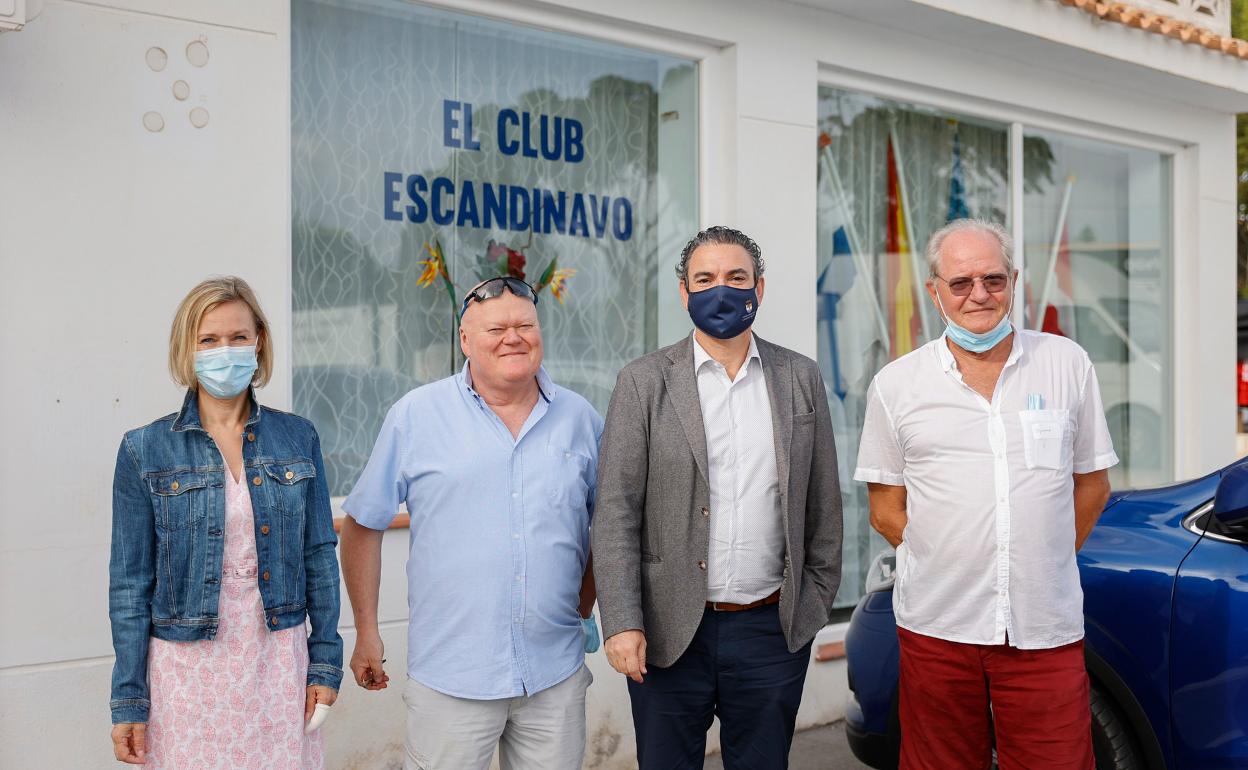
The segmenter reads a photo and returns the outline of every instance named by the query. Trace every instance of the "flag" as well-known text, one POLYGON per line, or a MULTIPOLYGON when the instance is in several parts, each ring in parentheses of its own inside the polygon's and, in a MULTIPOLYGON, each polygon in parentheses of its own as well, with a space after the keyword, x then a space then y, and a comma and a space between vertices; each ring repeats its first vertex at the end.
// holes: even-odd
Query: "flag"
POLYGON ((964 173, 961 158, 959 134, 956 129, 953 138, 952 157, 947 222, 970 217, 970 212, 965 199, 965 188, 964 173))
POLYGON ((840 399, 856 392, 862 392, 881 365, 887 362, 888 335, 886 319, 870 265, 855 231, 850 197, 842 184, 831 150, 832 138, 825 133, 819 136, 818 239, 819 278, 816 285, 817 299, 817 343, 827 388, 840 399))
POLYGON ((887 203, 886 234, 887 286, 891 288, 892 294, 888 317, 890 338, 890 357, 894 359, 912 351, 921 337, 921 320, 915 305, 916 279, 910 257, 912 246, 909 241, 893 143, 890 137, 887 147, 887 203))
POLYGON ((842 375, 842 362, 838 344, 837 323, 837 306, 843 297, 853 286, 857 271, 854 265, 848 235, 842 225, 833 232, 833 246, 831 258, 820 274, 817 284, 818 295, 820 300, 817 310, 817 322, 821 325, 820 336, 825 339, 827 349, 826 358, 830 363, 830 387, 839 398, 843 399, 847 392, 845 379, 842 375))
POLYGON ((1071 257, 1068 236, 1068 225, 1063 223, 1057 255, 1054 264, 1054 278, 1057 285, 1050 290, 1047 305, 1043 311, 1041 326, 1041 331, 1052 334, 1074 338, 1076 333, 1074 312, 1073 285, 1071 274, 1071 257))

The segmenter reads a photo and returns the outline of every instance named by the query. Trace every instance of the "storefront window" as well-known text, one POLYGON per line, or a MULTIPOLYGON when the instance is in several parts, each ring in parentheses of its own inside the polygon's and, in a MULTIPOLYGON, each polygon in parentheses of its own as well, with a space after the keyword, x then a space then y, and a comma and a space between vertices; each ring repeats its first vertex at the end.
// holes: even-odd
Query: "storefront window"
MULTIPOLYGON (((827 386, 840 460, 845 516, 844 566, 838 606, 850 606, 862 595, 870 561, 889 547, 869 526, 866 486, 850 481, 857 454, 866 388, 883 365, 940 334, 944 325, 922 291, 927 269, 922 253, 931 234, 953 218, 976 217, 1010 225, 1009 126, 823 87, 819 89, 818 198, 818 358, 827 386)), ((1026 327, 1071 337, 1087 351, 1097 371, 1111 434, 1122 463, 1109 472, 1114 487, 1160 484, 1171 479, 1168 312, 1170 157, 1159 153, 1041 131, 1023 130, 1023 174, 1022 315, 1026 327)))
POLYGON ((671 271, 682 244, 697 229, 696 66, 688 61, 392 1, 359 2, 299 0, 292 5, 292 241, 294 406, 321 430, 331 495, 346 495, 362 468, 387 408, 408 390, 456 371, 463 364, 455 329, 459 298, 482 278, 511 273, 539 287, 546 367, 557 382, 580 393, 604 413, 617 372, 625 363, 686 332, 671 271))
POLYGON ((928 237, 949 220, 969 216, 1005 222, 1008 210, 1009 143, 1007 126, 823 87, 819 91, 817 307, 819 363, 827 386, 839 457, 844 511, 844 560, 838 606, 852 606, 864 593, 864 579, 871 559, 888 545, 869 525, 866 486, 852 481, 865 405, 865 394, 872 377, 885 363, 918 347, 943 332, 943 323, 927 299, 923 285, 928 273, 923 253, 928 237))
POLYGON ((1158 484, 1171 479, 1168 374, 1169 194, 1169 157, 1160 153, 1052 133, 1028 131, 1028 144, 1036 150, 1024 158, 1029 172, 1024 211, 1027 282, 1027 326, 1073 338, 1086 350, 1096 368, 1113 443, 1122 463, 1109 472, 1114 487, 1158 484))

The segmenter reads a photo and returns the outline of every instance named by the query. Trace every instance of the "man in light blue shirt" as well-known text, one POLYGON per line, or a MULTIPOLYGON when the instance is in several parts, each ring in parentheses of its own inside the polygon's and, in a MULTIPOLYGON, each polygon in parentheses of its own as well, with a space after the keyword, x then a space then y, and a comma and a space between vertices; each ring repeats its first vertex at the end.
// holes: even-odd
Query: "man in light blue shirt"
POLYGON ((595 593, 589 563, 589 538, 602 419, 584 398, 554 384, 541 366, 543 348, 533 288, 515 278, 496 278, 476 286, 463 302, 460 342, 468 361, 460 373, 411 391, 391 408, 365 469, 345 504, 341 559, 358 635, 350 665, 357 684, 372 691, 387 686, 377 614, 382 535, 404 502, 410 515, 408 672, 404 698, 408 707, 407 770, 485 770, 497 745, 502 768, 580 769, 585 747, 585 691, 591 680, 583 652, 597 643, 591 614, 595 593))

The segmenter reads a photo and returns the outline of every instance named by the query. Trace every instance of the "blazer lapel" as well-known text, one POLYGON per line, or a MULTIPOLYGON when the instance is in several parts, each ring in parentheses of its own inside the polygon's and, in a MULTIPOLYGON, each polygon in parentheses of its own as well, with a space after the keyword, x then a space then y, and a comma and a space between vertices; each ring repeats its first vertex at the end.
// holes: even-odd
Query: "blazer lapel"
POLYGON ((780 349, 755 335, 761 359, 771 407, 779 489, 786 498, 789 487, 790 451, 793 429, 793 379, 791 359, 781 354, 780 349))
POLYGON ((663 374, 668 394, 674 405, 687 440, 704 481, 708 481, 708 457, 703 419, 693 362, 692 340, 687 336, 684 341, 673 346, 668 353, 669 363, 663 374))

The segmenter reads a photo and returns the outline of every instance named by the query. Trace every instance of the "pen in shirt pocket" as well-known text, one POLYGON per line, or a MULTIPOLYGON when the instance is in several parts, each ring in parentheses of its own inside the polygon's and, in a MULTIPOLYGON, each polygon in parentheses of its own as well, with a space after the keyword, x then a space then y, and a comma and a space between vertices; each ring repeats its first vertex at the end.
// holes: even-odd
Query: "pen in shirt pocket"
POLYGON ((1042 410, 1044 407, 1044 400, 1042 395, 1038 393, 1030 393, 1027 397, 1027 410, 1042 410))

